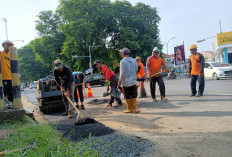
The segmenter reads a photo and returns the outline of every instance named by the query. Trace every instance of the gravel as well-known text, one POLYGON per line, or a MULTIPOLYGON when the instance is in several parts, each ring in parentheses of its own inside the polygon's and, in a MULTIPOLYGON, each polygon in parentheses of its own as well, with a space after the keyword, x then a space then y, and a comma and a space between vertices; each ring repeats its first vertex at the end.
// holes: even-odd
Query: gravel
POLYGON ((70 138, 73 142, 77 141, 82 140, 84 145, 86 144, 90 144, 90 142, 93 142, 93 145, 91 145, 91 148, 98 149, 103 154, 100 156, 109 157, 107 156, 120 157, 124 157, 145 156, 154 156, 154 144, 150 141, 136 136, 132 136, 119 132, 107 127, 101 123, 97 122, 89 124, 78 126, 73 126, 73 123, 65 121, 61 121, 57 126, 57 130, 62 133, 65 138, 70 138), (95 143, 94 141, 99 141, 95 143), (91 136, 88 135, 91 134, 91 136))

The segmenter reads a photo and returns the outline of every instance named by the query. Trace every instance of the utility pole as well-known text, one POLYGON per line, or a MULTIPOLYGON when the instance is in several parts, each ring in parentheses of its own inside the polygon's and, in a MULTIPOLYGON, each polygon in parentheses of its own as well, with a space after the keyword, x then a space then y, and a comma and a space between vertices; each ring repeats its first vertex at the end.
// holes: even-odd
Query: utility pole
POLYGON ((78 58, 85 57, 89 57, 90 58, 89 67, 91 70, 91 76, 93 73, 92 68, 92 64, 91 57, 90 44, 89 46, 89 56, 79 56, 75 55, 71 57, 74 58, 78 58))
MULTIPOLYGON (((90 45, 89 46, 89 55, 90 61, 89 66, 91 70, 92 68, 92 63, 91 58, 90 45)), ((91 75, 93 73, 92 69, 91 71, 91 75)))
POLYGON ((6 33, 6 37, 8 41, 7 27, 7 23, 6 25, 7 22, 7 19, 6 18, 2 18, 2 21, 5 22, 6 33))
POLYGON ((221 22, 220 18, 219 20, 220 32, 221 33, 222 33, 221 22))
POLYGON ((174 36, 173 38, 169 39, 166 45, 167 47, 167 55, 168 53, 168 45, 171 40, 175 38, 174 36))

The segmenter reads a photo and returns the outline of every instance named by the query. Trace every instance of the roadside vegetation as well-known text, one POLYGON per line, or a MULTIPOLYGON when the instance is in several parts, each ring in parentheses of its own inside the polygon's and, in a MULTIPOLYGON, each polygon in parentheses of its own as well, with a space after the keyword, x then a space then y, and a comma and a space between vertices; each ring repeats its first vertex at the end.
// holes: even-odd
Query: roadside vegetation
POLYGON ((63 138, 61 134, 55 129, 55 126, 43 124, 36 123, 31 121, 26 116, 21 120, 13 120, 4 122, 0 124, 0 132, 7 131, 4 137, 0 137, 0 156, 4 155, 11 156, 25 156, 56 157, 72 156, 79 157, 87 157, 91 156, 95 157, 102 156, 99 150, 90 147, 99 141, 92 141, 90 136, 88 144, 83 144, 82 141, 73 142, 68 139, 63 138))
POLYGON ((59 59, 65 64, 69 66, 74 71, 81 71, 83 72, 89 68, 89 58, 84 56, 89 56, 90 52, 92 61, 96 60, 100 60, 114 70, 119 67, 116 65, 120 62, 121 58, 119 50, 125 47, 129 48, 131 51, 131 57, 140 56, 142 62, 145 64, 147 57, 151 55, 152 50, 156 45, 160 50, 164 46, 160 40, 158 25, 161 19, 158 14, 157 8, 139 2, 133 6, 129 1, 94 0, 60 0, 57 8, 55 11, 47 10, 41 11, 37 16, 35 29, 39 36, 28 44, 18 50, 20 77, 21 82, 31 82, 53 74, 53 64, 54 60, 59 59), (77 58, 72 58, 73 55, 82 56, 77 58))

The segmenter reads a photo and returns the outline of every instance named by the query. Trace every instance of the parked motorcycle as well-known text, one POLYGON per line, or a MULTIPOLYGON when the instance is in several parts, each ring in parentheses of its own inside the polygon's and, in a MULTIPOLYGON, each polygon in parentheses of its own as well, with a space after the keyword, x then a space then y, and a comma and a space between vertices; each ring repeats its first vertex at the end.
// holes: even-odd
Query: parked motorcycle
POLYGON ((170 71, 167 76, 168 81, 170 79, 176 79, 176 75, 174 70, 170 70, 170 71))

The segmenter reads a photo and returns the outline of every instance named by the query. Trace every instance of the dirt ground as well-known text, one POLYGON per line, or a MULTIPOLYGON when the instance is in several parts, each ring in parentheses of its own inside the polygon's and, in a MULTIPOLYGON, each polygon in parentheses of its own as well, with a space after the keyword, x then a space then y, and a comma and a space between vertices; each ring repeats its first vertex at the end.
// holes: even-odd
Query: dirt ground
MULTIPOLYGON (((80 111, 84 116, 93 118, 107 127, 117 131, 146 139, 153 143, 155 151, 154 156, 159 157, 219 157, 231 157, 232 151, 231 147, 232 143, 232 127, 231 123, 232 119, 232 80, 230 79, 216 81, 212 80, 206 80, 206 89, 203 97, 187 97, 190 94, 189 79, 179 79, 175 80, 165 80, 168 102, 161 102, 160 99, 158 89, 156 93, 157 93, 158 102, 152 102, 150 95, 149 84, 145 82, 145 86, 148 96, 147 98, 138 98, 138 109, 140 110, 140 114, 124 114, 123 112, 126 108, 125 104, 121 107, 106 107, 107 103, 101 104, 86 104, 86 109, 80 111)), ((104 102, 102 95, 105 91, 105 87, 92 87, 94 99, 98 99, 104 102)), ((50 115, 41 116, 42 120, 51 122, 64 120, 66 117, 50 115)), ((91 101, 93 98, 87 98, 85 102, 91 101)))

